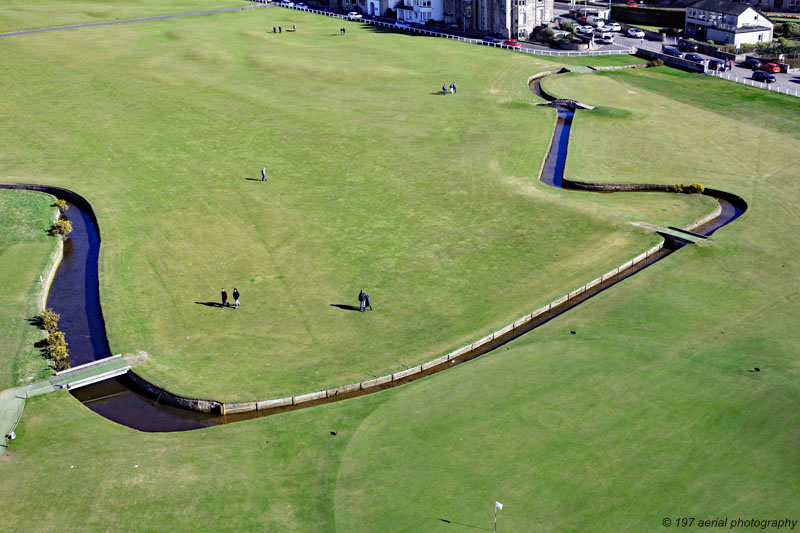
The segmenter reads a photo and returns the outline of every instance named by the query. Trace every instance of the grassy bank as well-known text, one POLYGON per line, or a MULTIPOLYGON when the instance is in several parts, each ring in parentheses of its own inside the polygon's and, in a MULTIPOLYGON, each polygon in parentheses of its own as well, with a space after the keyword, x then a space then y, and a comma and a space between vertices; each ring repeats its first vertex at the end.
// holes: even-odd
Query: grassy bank
POLYGON ((33 344, 45 337, 42 332, 27 321, 39 314, 39 300, 42 289, 40 278, 51 264, 58 240, 47 233, 54 220, 53 198, 45 194, 27 191, 0 190, 0 300, 3 304, 0 308, 0 389, 34 381, 51 373, 50 366, 33 344))

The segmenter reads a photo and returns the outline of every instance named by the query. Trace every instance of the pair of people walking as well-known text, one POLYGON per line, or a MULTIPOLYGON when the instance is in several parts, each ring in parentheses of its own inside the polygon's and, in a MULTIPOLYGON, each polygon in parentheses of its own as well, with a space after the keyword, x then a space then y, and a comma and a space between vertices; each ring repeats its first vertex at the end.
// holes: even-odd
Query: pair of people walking
MULTIPOLYGON (((228 302, 228 295, 224 287, 221 291, 222 308, 229 307, 231 306, 228 302)), ((233 291, 234 305, 234 309, 237 310, 240 304, 239 300, 240 294, 237 288, 234 287, 233 291)))
POLYGON ((367 306, 370 310, 374 310, 371 305, 370 296, 362 290, 361 290, 358 296, 359 304, 359 311, 364 312, 367 306))
POLYGON ((346 33, 346 29, 345 27, 341 27, 340 30, 340 35, 345 35, 346 33))
MULTIPOLYGON (((277 28, 277 33, 282 33, 282 28, 283 27, 279 26, 277 28)), ((276 27, 273 27, 273 33, 276 33, 276 27)))

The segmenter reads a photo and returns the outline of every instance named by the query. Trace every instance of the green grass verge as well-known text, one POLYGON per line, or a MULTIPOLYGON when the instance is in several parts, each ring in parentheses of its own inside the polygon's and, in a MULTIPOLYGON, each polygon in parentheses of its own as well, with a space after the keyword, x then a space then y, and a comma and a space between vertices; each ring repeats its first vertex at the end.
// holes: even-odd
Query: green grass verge
POLYGON ((45 194, 27 191, 0 190, 0 300, 3 304, 0 308, 0 389, 34 381, 52 373, 46 360, 42 358, 34 343, 44 338, 43 332, 28 323, 27 319, 35 317, 39 312, 39 299, 42 289, 40 278, 51 263, 57 246, 57 238, 49 236, 47 232, 54 219, 53 198, 45 194))
POLYGON ((1 65, 16 76, 3 81, 0 98, 10 125, 0 132, 5 149, 0 157, 5 174, 70 188, 87 197, 97 212, 103 239, 100 261, 101 300, 113 353, 148 351, 152 357, 137 372, 179 394, 231 401, 279 397, 364 379, 436 357, 499 328, 635 256, 659 239, 628 222, 687 223, 708 210, 708 204, 680 196, 666 203, 647 195, 614 201, 588 195, 562 195, 535 180, 553 127, 554 110, 537 106, 525 83, 530 74, 554 68, 553 63, 532 56, 349 24, 346 39, 337 32, 342 21, 295 11, 269 8, 201 17, 20 36, 5 41, 1 65), (243 307, 237 312, 201 305, 218 301, 220 287, 241 289, 243 307), (370 293, 376 310, 365 315, 336 308, 331 304, 353 305, 360 288, 370 293), (443 97, 436 89, 456 79, 459 95, 443 97), (273 35, 268 28, 295 24, 299 31, 273 35), (267 185, 254 180, 265 165, 271 179, 267 185))

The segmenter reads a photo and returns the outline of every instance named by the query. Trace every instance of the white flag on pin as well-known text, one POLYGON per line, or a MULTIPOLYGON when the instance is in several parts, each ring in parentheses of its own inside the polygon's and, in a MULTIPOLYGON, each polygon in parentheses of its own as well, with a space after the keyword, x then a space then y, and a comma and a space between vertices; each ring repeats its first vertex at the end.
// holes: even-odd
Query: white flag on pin
POLYGON ((496 502, 496 509, 502 510, 503 508, 503 504, 499 502, 496 502))

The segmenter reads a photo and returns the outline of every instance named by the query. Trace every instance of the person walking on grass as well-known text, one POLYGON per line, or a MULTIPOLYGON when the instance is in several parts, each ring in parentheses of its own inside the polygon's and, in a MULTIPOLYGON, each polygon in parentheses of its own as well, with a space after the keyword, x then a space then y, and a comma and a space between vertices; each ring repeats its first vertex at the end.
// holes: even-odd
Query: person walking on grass
POLYGON ((295 32, 296 32, 296 24, 293 24, 292 31, 295 32))
POLYGON ((282 33, 282 27, 280 26, 278 26, 278 33, 282 33))
POLYGON ((454 81, 451 85, 451 89, 453 94, 455 94, 457 91, 456 84, 454 81))
POLYGON ((366 295, 364 291, 362 290, 361 290, 358 296, 359 306, 359 311, 364 312, 365 310, 366 295))
POLYGON ((276 27, 273 27, 273 32, 275 35, 276 31, 276 27))
POLYGON ((262 181, 266 182, 267 180, 266 171, 265 167, 262 167, 261 176, 262 174, 262 181))
POLYGON ((223 287, 221 290, 221 297, 222 303, 221 307, 223 308, 227 306, 229 306, 228 301, 228 296, 226 291, 223 287))
POLYGON ((373 310, 373 308, 372 308, 369 294, 365 293, 364 295, 365 299, 365 306, 368 306, 370 310, 373 310))
POLYGON ((447 88, 444 84, 442 87, 443 95, 447 95, 447 88))
POLYGON ((235 302, 234 307, 235 311, 239 306, 240 305, 239 298, 240 294, 237 288, 233 288, 233 297, 235 302))

